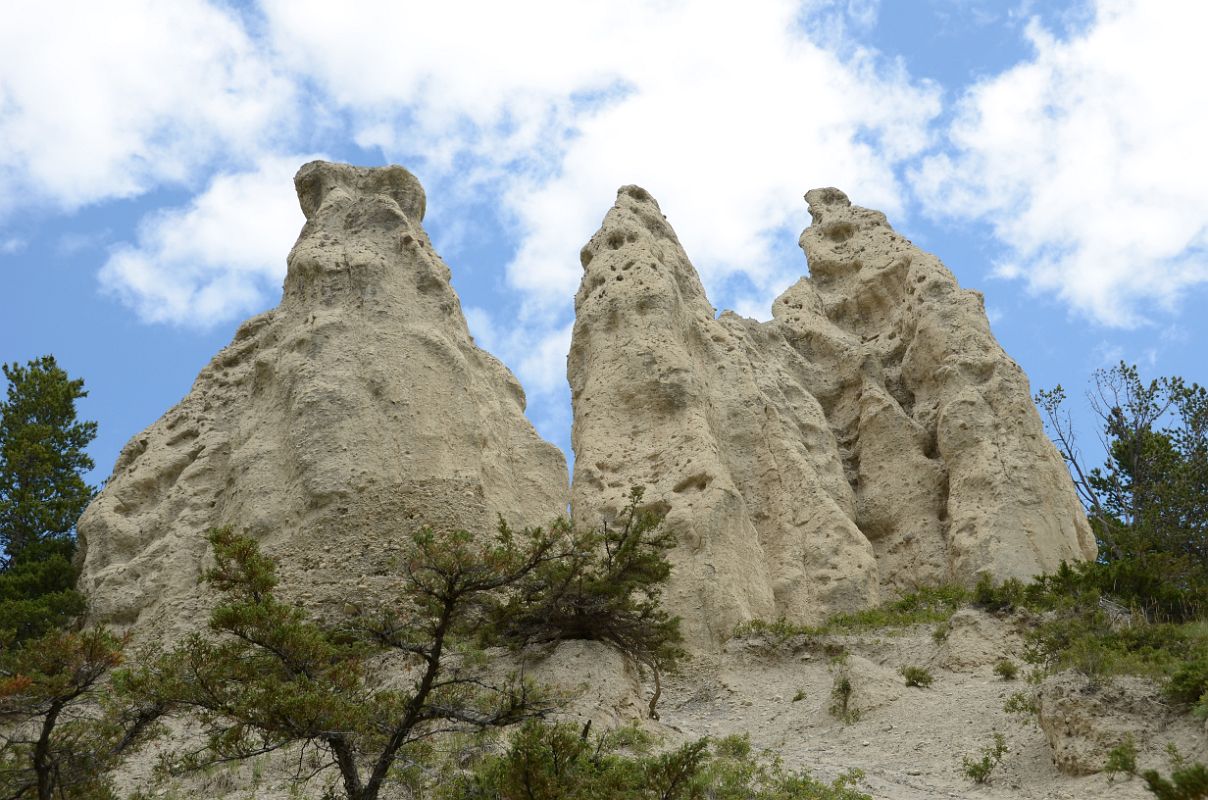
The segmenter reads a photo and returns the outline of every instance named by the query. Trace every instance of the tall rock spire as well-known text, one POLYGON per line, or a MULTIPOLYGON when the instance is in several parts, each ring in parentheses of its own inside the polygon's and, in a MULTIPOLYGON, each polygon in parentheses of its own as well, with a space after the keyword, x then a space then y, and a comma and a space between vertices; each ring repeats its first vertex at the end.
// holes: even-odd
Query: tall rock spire
POLYGON ((668 600, 698 647, 726 638, 737 623, 754 617, 816 623, 830 613, 866 607, 904 588, 943 581, 971 582, 984 570, 998 578, 1025 577, 1094 555, 1093 540, 1060 458, 1045 436, 1021 369, 996 345, 977 293, 961 290, 945 266, 892 231, 882 214, 853 206, 838 189, 815 190, 806 195, 815 223, 801 235, 812 272, 776 300, 771 323, 761 323, 726 312, 717 318, 692 266, 657 204, 643 189, 626 186, 581 255, 584 270, 568 367, 574 410, 573 513, 584 524, 616 512, 629 485, 648 486, 647 500, 663 508, 679 542, 668 600))
POLYGON ((392 558, 420 522, 491 532, 500 513, 513 524, 542 524, 565 512, 568 494, 565 460, 558 449, 540 438, 525 417, 522 388, 503 364, 474 344, 443 264, 421 226, 426 200, 418 180, 401 166, 371 169, 312 161, 294 179, 306 223, 291 253, 281 306, 242 324, 231 343, 204 368, 184 400, 125 446, 109 481, 78 524, 85 555, 80 583, 98 620, 168 634, 205 624, 206 600, 196 578, 208 559, 205 531, 227 524, 252 535, 282 561, 283 584, 314 603, 339 603, 384 581, 392 558))

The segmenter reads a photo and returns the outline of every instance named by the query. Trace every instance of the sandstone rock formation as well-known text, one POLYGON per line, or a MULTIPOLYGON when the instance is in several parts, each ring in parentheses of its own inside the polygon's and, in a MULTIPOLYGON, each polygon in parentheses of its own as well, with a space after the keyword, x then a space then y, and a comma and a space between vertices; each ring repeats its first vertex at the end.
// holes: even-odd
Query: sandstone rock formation
POLYGON ((883 214, 853 206, 838 189, 813 190, 806 197, 814 223, 800 237, 812 272, 775 300, 772 322, 762 323, 727 312, 717 317, 688 258, 656 202, 641 188, 627 185, 580 256, 584 269, 568 366, 574 407, 572 504, 577 520, 590 524, 620 508, 629 485, 646 485, 649 500, 662 506, 679 539, 668 600, 697 646, 725 638, 740 621, 755 618, 816 622, 829 613, 868 606, 896 591, 936 581, 973 582, 979 573, 1024 578, 1094 554, 1094 542, 1061 459, 1045 435, 1024 375, 992 337, 979 294, 962 289, 941 262, 892 231, 883 214))
POLYGON ((289 257, 281 306, 242 324, 231 343, 201 372, 186 398, 124 448, 110 480, 78 524, 84 555, 80 586, 90 599, 95 619, 151 635, 185 631, 205 623, 207 602, 197 576, 209 557, 204 534, 211 526, 229 525, 258 537, 267 552, 281 559, 284 584, 313 603, 338 602, 384 581, 391 557, 419 522, 490 531, 501 512, 515 525, 544 523, 566 511, 568 490, 565 460, 558 448, 540 439, 524 416, 525 394, 511 373, 471 339, 448 273, 421 226, 426 198, 417 179, 399 166, 370 170, 315 161, 302 167, 294 181, 307 221, 289 257))

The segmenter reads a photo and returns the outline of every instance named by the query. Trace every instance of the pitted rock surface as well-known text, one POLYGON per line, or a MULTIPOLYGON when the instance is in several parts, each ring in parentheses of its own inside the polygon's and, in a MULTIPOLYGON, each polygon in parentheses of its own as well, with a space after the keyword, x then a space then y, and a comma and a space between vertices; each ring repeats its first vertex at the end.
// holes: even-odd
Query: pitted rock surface
POLYGON ((586 525, 617 512, 630 485, 648 486, 647 500, 663 509, 679 540, 667 602, 684 619, 689 641, 704 649, 728 637, 736 624, 754 617, 816 623, 831 613, 868 607, 904 589, 945 581, 971 583, 984 571, 998 579, 1025 578, 1095 554, 1094 541, 1061 458, 1045 435, 1024 374, 993 339, 979 293, 961 289, 945 265, 891 230, 883 214, 855 206, 836 188, 806 194, 813 223, 800 237, 811 272, 774 302, 772 322, 762 323, 727 312, 717 316, 690 261, 654 199, 640 187, 626 186, 581 255, 585 275, 576 298, 576 320, 568 364, 574 410, 573 515, 586 525))
POLYGON ((184 400, 126 445, 107 484, 77 526, 84 553, 80 586, 90 599, 94 620, 133 629, 141 636, 173 636, 205 625, 209 601, 197 578, 209 559, 205 533, 211 527, 228 525, 254 536, 281 564, 282 582, 295 599, 323 607, 363 598, 384 582, 409 533, 421 523, 491 532, 500 513, 514 525, 543 524, 565 512, 568 496, 565 459, 557 448, 541 439, 524 416, 524 391, 504 365, 473 343, 445 266, 421 226, 426 198, 417 179, 400 166, 373 170, 313 161, 300 169, 294 181, 307 221, 291 253, 280 307, 244 322, 232 342, 204 368, 184 400))

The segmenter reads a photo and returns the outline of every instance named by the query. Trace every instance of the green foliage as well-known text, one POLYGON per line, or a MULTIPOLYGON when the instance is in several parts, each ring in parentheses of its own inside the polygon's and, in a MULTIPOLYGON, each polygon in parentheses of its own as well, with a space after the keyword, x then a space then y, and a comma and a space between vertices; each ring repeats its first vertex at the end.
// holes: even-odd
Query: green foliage
POLYGON ((124 641, 101 629, 78 632, 55 631, 0 653, 0 781, 0 796, 18 798, 100 800, 114 797, 104 771, 114 766, 121 753, 147 736, 158 711, 149 707, 122 706, 101 702, 105 696, 103 679, 121 660, 124 641))
POLYGON ((1178 702, 1195 703, 1204 689, 1203 653, 1208 652, 1208 626, 1203 623, 1147 623, 1142 619, 1122 625, 1092 601, 1061 607, 1028 633, 1025 660, 1046 670, 1075 669, 1095 680, 1118 674, 1137 674, 1160 680, 1171 679, 1172 698, 1178 702))
POLYGON ((995 663, 994 672, 1005 681, 1010 681, 1015 680, 1018 674, 1018 667, 1011 659, 1003 658, 995 663))
POLYGON ((818 629, 813 627, 798 625, 781 618, 771 622, 759 619, 754 619, 736 626, 733 638, 757 638, 765 640, 772 649, 779 649, 790 643, 805 644, 812 643, 818 629))
POLYGON ((831 696, 831 702, 828 708, 829 714, 847 724, 853 724, 861 718, 861 712, 854 704, 856 689, 847 664, 846 657, 841 656, 832 661, 831 669, 833 674, 833 682, 831 696))
POLYGON ((991 576, 987 573, 982 573, 975 587, 973 595, 973 603, 986 610, 995 612, 1010 611, 1024 604, 1026 594, 1024 585, 1016 579, 1009 579, 999 584, 995 584, 991 576))
POLYGON ((735 638, 763 638, 775 649, 793 642, 808 644, 820 636, 850 634, 888 628, 903 628, 920 624, 946 623, 958 609, 968 602, 969 592, 955 584, 920 588, 884 605, 856 612, 836 614, 828 618, 822 625, 808 626, 791 623, 782 618, 771 622, 757 619, 738 625, 734 633, 735 638))
POLYGON ((1173 670, 1166 688, 1166 696, 1175 703, 1196 705, 1200 708, 1208 708, 1208 635, 1201 644, 1205 646, 1189 659, 1178 664, 1173 670))
POLYGON ((1039 709, 1035 695, 1027 692, 1014 692, 1008 698, 1004 705, 1004 712, 1012 714, 1020 714, 1028 716, 1033 716, 1037 714, 1039 709))
POLYGON ((115 678, 123 695, 153 706, 190 711, 206 731, 207 747, 199 753, 177 755, 170 764, 177 769, 198 769, 212 763, 247 759, 290 745, 314 746, 320 772, 335 771, 348 800, 374 800, 388 781, 418 780, 419 768, 430 761, 434 741, 509 725, 553 711, 560 699, 516 675, 500 676, 487 665, 485 648, 551 642, 578 634, 609 643, 649 666, 665 666, 677 655, 678 623, 650 606, 667 571, 658 562, 671 540, 656 536, 654 523, 636 514, 637 493, 630 507, 631 524, 623 534, 577 534, 565 523, 515 532, 501 521, 497 537, 488 541, 464 531, 441 532, 426 528, 414 534, 391 599, 336 621, 317 621, 277 596, 276 564, 250 539, 221 528, 208 534, 217 562, 204 579, 224 596, 210 619, 216 638, 197 636, 115 678), (567 617, 561 625, 537 620, 536 611, 567 617), (604 584, 611 575, 626 589, 604 584), (389 672, 406 680, 382 680, 389 672))
POLYGON ((815 779, 804 772, 787 771, 777 762, 755 758, 746 737, 729 737, 715 741, 702 739, 664 753, 652 753, 650 739, 635 729, 624 729, 593 737, 566 724, 552 725, 531 721, 524 724, 502 754, 483 757, 467 771, 443 783, 436 796, 442 800, 642 800, 657 798, 661 800, 871 800, 856 788, 862 775, 854 770, 828 784, 815 779))
POLYGON ((1004 735, 996 731, 993 736, 993 744, 981 750, 980 758, 973 758, 965 755, 962 759, 962 767, 966 776, 978 784, 989 784, 993 772, 1001 762, 1008 749, 1004 735))
POLYGON ((913 687, 927 688, 932 685, 934 678, 930 671, 925 668, 916 666, 902 666, 899 671, 905 680, 906 686, 913 687))
POLYGON ((1208 767, 1200 763, 1175 768, 1169 778, 1161 776, 1156 770, 1147 770, 1141 774, 1148 790, 1160 800, 1208 800, 1208 767))
POLYGON ((82 481, 81 474, 94 466, 84 450, 96 435, 96 423, 76 420, 75 400, 86 396, 82 380, 71 380, 50 355, 23 366, 13 363, 0 367, 8 381, 7 399, 0 407, 0 550, 10 559, 18 558, 24 548, 47 539, 70 539, 75 523, 93 495, 93 489, 82 481))
POLYGON ((672 569, 666 554, 675 544, 674 537, 661 526, 661 516, 642 508, 643 488, 632 487, 627 504, 615 524, 572 535, 564 523, 555 523, 560 534, 574 539, 574 545, 560 558, 544 560, 518 580, 507 601, 498 605, 493 616, 494 627, 503 638, 515 647, 550 644, 565 640, 594 640, 610 645, 640 665, 650 668, 656 683, 655 694, 650 703, 650 717, 657 718, 655 709, 660 691, 660 672, 673 667, 683 655, 678 620, 660 607, 661 590, 672 569))
POLYGON ((968 591, 958 586, 942 585, 934 587, 923 587, 879 607, 852 613, 834 615, 813 633, 820 634, 848 633, 883 628, 906 627, 919 624, 943 623, 949 620, 954 613, 968 601, 968 591))
POLYGON ((1061 407, 1066 395, 1060 386, 1036 396, 1061 452, 1069 464, 1099 544, 1099 561, 1083 570, 1081 582, 1138 609, 1152 620, 1182 622, 1198 618, 1208 612, 1208 390, 1177 378, 1159 378, 1145 384, 1135 366, 1121 364, 1110 370, 1097 372, 1090 403, 1102 422, 1106 452, 1104 465, 1089 469, 1081 462, 1068 416, 1061 407))
POLYGON ((1114 779, 1116 775, 1121 773, 1131 776, 1137 775, 1137 747, 1133 737, 1129 734, 1122 742, 1109 751, 1105 764, 1104 771, 1108 773, 1110 779, 1114 779))
POLYGON ((75 523, 94 493, 84 482, 80 474, 94 465, 83 450, 95 436, 96 423, 76 421, 75 400, 85 396, 81 380, 71 380, 49 355, 22 367, 16 364, 2 365, 3 373, 9 382, 6 400, 0 404, 0 643, 17 643, 42 636, 54 628, 67 625, 84 611, 84 599, 73 590, 77 574, 72 564, 75 523))
POLYGON ((77 575, 71 560, 74 542, 54 539, 32 543, 24 548, 20 557, 10 562, 7 568, 0 570, 0 645, 18 643, 39 637, 54 629, 67 626, 85 611, 84 597, 73 588, 77 575))

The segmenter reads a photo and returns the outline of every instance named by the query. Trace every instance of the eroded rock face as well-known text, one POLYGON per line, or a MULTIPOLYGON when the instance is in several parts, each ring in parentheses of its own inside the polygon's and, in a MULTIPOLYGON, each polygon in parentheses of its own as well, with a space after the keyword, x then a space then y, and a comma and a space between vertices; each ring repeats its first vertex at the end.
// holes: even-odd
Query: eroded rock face
POLYGON ((806 196, 814 223, 800 237, 812 272, 776 300, 768 324, 713 311, 695 271, 656 203, 643 189, 628 186, 581 254, 584 270, 568 367, 574 410, 573 514, 586 524, 619 510, 629 485, 644 485, 680 538, 668 600, 697 646, 724 639, 737 623, 754 617, 811 623, 831 613, 868 606, 903 588, 944 581, 972 582, 980 572, 1022 579, 1095 554, 1093 539, 1060 457, 1045 435, 1024 374, 993 340, 979 294, 961 289, 944 265, 892 231, 883 214, 853 206, 838 189, 813 190, 806 196))
POLYGON ((307 222, 291 253, 282 304, 242 325, 231 343, 201 372, 186 398, 125 447, 106 486, 78 523, 84 554, 81 582, 97 621, 168 635, 204 625, 209 602, 197 576, 208 560, 207 528, 228 525, 257 537, 267 552, 281 559, 283 584, 297 597, 322 606, 362 594, 385 582, 391 559, 419 523, 492 531, 499 512, 515 525, 542 524, 565 512, 568 493, 565 460, 558 448, 540 439, 524 416, 524 391, 505 366, 473 343, 444 265, 421 227, 426 198, 417 179, 399 166, 371 170, 315 161, 302 167, 294 180, 307 222))

